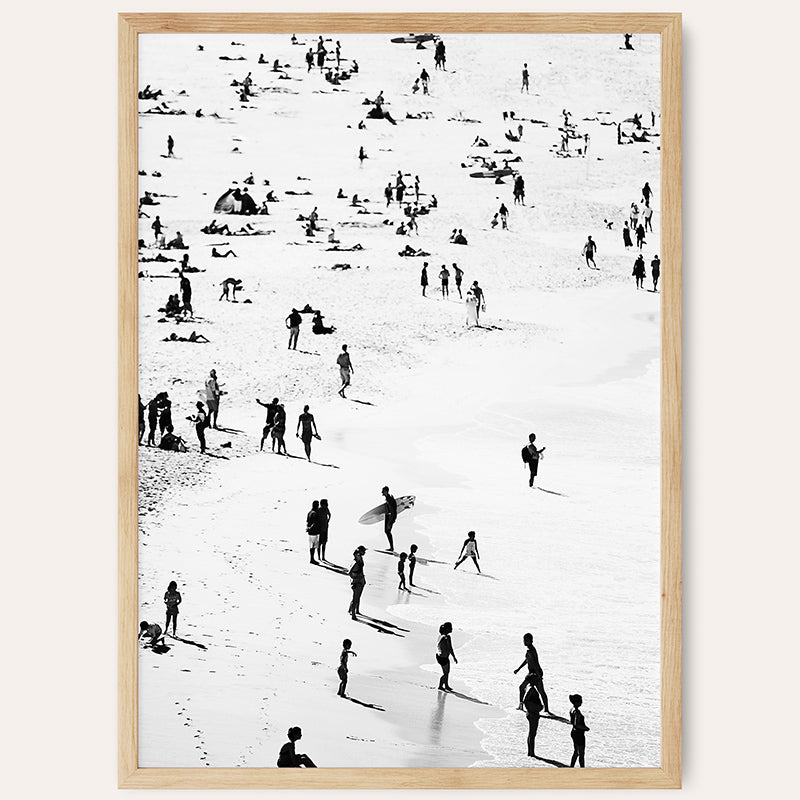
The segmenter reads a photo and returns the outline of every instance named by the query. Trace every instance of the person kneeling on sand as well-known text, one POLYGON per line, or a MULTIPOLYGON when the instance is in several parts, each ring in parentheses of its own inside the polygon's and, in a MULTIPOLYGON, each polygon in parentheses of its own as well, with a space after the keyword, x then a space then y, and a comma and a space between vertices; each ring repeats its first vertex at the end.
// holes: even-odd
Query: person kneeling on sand
POLYGON ((164 643, 164 635, 160 626, 156 623, 150 624, 146 621, 142 621, 140 624, 140 632, 137 639, 141 639, 144 635, 150 638, 150 644, 145 646, 155 647, 159 642, 164 643))
POLYGON ((306 754, 297 754, 295 751, 295 743, 302 738, 302 732, 300 727, 293 727, 289 729, 287 734, 289 741, 282 746, 279 755, 277 762, 277 767, 282 768, 315 768, 316 766, 306 754))

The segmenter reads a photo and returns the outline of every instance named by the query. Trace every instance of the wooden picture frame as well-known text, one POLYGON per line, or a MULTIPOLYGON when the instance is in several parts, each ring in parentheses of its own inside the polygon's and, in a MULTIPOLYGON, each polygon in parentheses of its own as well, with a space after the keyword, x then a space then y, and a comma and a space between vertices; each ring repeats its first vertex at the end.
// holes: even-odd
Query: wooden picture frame
POLYGON ((118 16, 119 44, 119 532, 118 553, 119 609, 119 704, 118 785, 122 788, 403 789, 680 788, 681 780, 681 14, 141 14, 125 13, 118 16), (146 33, 369 33, 429 29, 444 33, 514 32, 519 33, 647 33, 661 36, 662 125, 661 178, 663 260, 671 265, 663 280, 661 378, 661 766, 656 768, 560 770, 530 769, 343 769, 289 770, 238 768, 202 769, 138 768, 137 639, 138 626, 137 571, 137 376, 137 36, 146 33))

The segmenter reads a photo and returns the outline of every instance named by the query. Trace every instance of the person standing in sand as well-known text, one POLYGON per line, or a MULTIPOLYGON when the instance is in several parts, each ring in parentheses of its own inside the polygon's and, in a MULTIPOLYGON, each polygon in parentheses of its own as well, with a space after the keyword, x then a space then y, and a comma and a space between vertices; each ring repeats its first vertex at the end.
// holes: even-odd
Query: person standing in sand
POLYGON ((569 695, 569 699, 573 706, 570 712, 570 722, 572 726, 571 735, 574 748, 570 766, 573 769, 577 760, 581 768, 585 768, 585 733, 590 730, 586 724, 584 717, 580 709, 582 705, 582 697, 578 694, 569 695))
POLYGON ((343 398, 345 398, 345 390, 350 384, 351 375, 354 371, 350 356, 347 350, 347 344, 342 344, 342 351, 337 358, 337 364, 339 368, 340 376, 342 381, 342 385, 337 393, 343 398))
POLYGON ((485 293, 479 285, 477 280, 472 283, 471 290, 477 299, 476 316, 479 325, 480 313, 486 311, 485 298, 485 293))
POLYGON ((303 443, 306 456, 309 461, 311 460, 311 444, 312 438, 321 439, 318 433, 313 415, 309 412, 309 406, 305 404, 302 415, 299 415, 296 433, 296 437, 301 439, 303 443))
POLYGON ((523 700, 522 704, 524 707, 529 727, 527 739, 527 753, 528 757, 536 757, 535 752, 535 740, 538 728, 542 707, 542 703, 538 693, 534 687, 530 686, 523 700))
POLYGON ((306 530, 308 537, 308 545, 310 552, 310 563, 315 565, 318 563, 313 556, 319 547, 319 500, 314 500, 310 511, 308 512, 306 522, 306 530))
POLYGON ((413 580, 416 563, 417 559, 416 554, 418 547, 415 543, 410 545, 408 558, 409 574, 409 585, 414 586, 413 580))
POLYGON ((652 260, 651 264, 653 287, 653 291, 656 292, 658 291, 657 286, 659 281, 660 275, 660 265, 661 263, 657 253, 652 260))
POLYGON ((145 432, 145 406, 142 402, 140 393, 138 396, 138 441, 140 445, 145 432))
POLYGON ((306 52, 305 58, 307 66, 307 72, 310 72, 313 66, 314 62, 314 56, 313 51, 310 47, 307 53, 306 52))
POLYGON ((392 529, 397 517, 397 501, 391 494, 388 486, 382 487, 382 493, 386 507, 384 519, 384 531, 387 538, 390 552, 394 552, 394 546, 392 533, 392 529))
POLYGON ((589 235, 586 243, 585 244, 582 253, 584 256, 586 261, 587 267, 598 269, 595 262, 594 256, 597 250, 597 245, 589 235))
POLYGON ((340 663, 337 672, 340 682, 337 693, 339 697, 346 697, 345 693, 347 685, 349 672, 348 667, 348 659, 351 655, 357 658, 357 654, 351 650, 352 642, 350 639, 344 639, 342 645, 342 651, 340 655, 340 663))
POLYGON ((191 302, 192 296, 192 288, 190 280, 189 280, 182 271, 180 274, 180 288, 183 310, 193 316, 193 310, 191 302))
POLYGON ((310 758, 305 754, 296 754, 295 749, 295 744, 302 736, 302 732, 300 727, 293 727, 289 729, 287 734, 289 741, 282 746, 279 755, 277 762, 277 767, 282 768, 316 768, 316 766, 310 758))
POLYGON ((271 430, 272 444, 272 451, 275 452, 276 443, 278 454, 288 455, 284 439, 286 426, 286 413, 283 404, 278 404, 275 414, 274 422, 271 430))
POLYGON ((208 419, 203 403, 199 401, 196 404, 197 411, 195 415, 187 418, 190 422, 194 423, 197 437, 200 445, 200 452, 205 453, 206 449, 205 432, 205 428, 208 427, 208 419))
POLYGON ((206 398, 209 414, 209 425, 215 429, 217 429, 218 416, 220 399, 222 392, 217 377, 216 371, 212 369, 205 385, 206 398))
POLYGON ((529 486, 533 487, 535 478, 538 473, 538 464, 542 454, 546 448, 537 448, 535 444, 536 436, 533 432, 529 436, 529 443, 523 447, 521 452, 523 463, 529 467, 530 473, 529 486))
POLYGON ((360 613, 360 601, 366 582, 364 572, 364 555, 367 549, 361 544, 353 553, 354 560, 348 572, 351 580, 352 597, 348 612, 354 621, 360 613))
POLYGON ((529 93, 529 74, 527 66, 527 63, 524 63, 522 73, 522 81, 521 92, 529 93))
POLYGON ((461 551, 457 560, 454 566, 454 570, 458 568, 467 558, 472 558, 478 572, 481 573, 480 567, 478 563, 479 555, 475 531, 469 531, 467 538, 462 545, 461 551))
POLYGON ((466 323, 467 327, 475 327, 479 326, 478 317, 478 301, 472 289, 469 289, 465 298, 466 316, 466 323))
POLYGON ((167 143, 167 157, 174 157, 173 149, 174 151, 174 141, 172 136, 168 134, 167 143))
POLYGON ((275 421, 275 417, 279 401, 277 397, 269 403, 265 403, 256 398, 256 402, 263 407, 267 409, 267 414, 264 427, 262 431, 262 436, 260 444, 260 450, 263 450, 263 446, 275 421))
POLYGON ((526 633, 523 637, 523 642, 526 648, 525 658, 520 666, 513 671, 515 675, 522 669, 527 667, 527 675, 519 687, 519 710, 523 709, 523 701, 526 688, 529 686, 535 687, 541 698, 544 705, 544 712, 549 715, 548 700, 543 684, 543 671, 540 665, 537 651, 533 644, 533 638, 531 633, 526 633))
POLYGON ((285 323, 290 332, 288 348, 296 350, 299 337, 299 329, 302 322, 302 317, 296 308, 293 308, 291 312, 286 318, 285 323))
POLYGON ((420 279, 420 284, 422 288, 422 296, 425 297, 426 295, 426 290, 429 283, 428 276, 427 272, 428 262, 424 262, 421 272, 420 279))
POLYGON ((318 515, 319 538, 318 553, 318 557, 320 561, 326 561, 326 547, 328 540, 329 523, 332 517, 327 498, 320 499, 320 505, 318 515))
POLYGON ((646 274, 645 262, 641 252, 634 263, 632 274, 635 277, 637 289, 643 288, 646 274))
POLYGON ((445 622, 440 626, 436 652, 436 660, 442 670, 442 676, 439 682, 438 689, 442 691, 453 691, 449 684, 450 662, 451 656, 454 663, 458 663, 452 644, 450 636, 453 630, 453 625, 449 622, 445 622))
POLYGON ((464 273, 462 269, 459 268, 455 262, 452 265, 455 280, 455 284, 459 295, 459 298, 463 299, 461 288, 464 273))
POLYGON ((157 242, 161 234, 163 229, 163 225, 158 214, 151 225, 151 226, 151 227, 154 232, 155 240, 157 242))
POLYGON ((182 601, 180 593, 177 589, 177 584, 173 579, 169 584, 166 592, 164 596, 164 602, 166 606, 166 621, 164 631, 167 633, 171 619, 173 626, 173 638, 176 634, 177 619, 179 611, 178 608, 182 601))
POLYGON ((405 566, 408 558, 408 554, 402 551, 399 556, 397 568, 399 579, 398 589, 402 591, 409 591, 406 584, 405 575, 405 566))
POLYGON ((443 264, 441 269, 439 275, 441 282, 441 291, 443 299, 447 297, 449 299, 449 281, 450 273, 445 264, 443 264))

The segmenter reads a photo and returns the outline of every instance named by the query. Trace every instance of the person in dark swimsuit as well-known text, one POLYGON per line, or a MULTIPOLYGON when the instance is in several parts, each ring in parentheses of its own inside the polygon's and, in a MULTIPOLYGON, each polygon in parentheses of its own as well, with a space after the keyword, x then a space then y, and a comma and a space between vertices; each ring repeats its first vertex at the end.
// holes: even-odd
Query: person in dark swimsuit
POLYGON ((177 619, 179 611, 178 608, 182 601, 180 593, 177 589, 177 582, 171 581, 164 596, 164 602, 166 606, 166 613, 165 634, 168 630, 171 619, 173 626, 173 638, 176 634, 177 619))
POLYGON ((574 749, 571 760, 570 767, 574 767, 577 760, 581 768, 585 768, 585 733, 589 731, 582 713, 579 708, 582 706, 582 697, 578 694, 569 695, 569 699, 573 706, 570 712, 570 720, 572 727, 571 733, 574 749))
POLYGON ((299 416, 296 434, 303 442, 305 453, 309 462, 311 459, 311 442, 313 438, 321 439, 318 433, 313 415, 309 411, 309 407, 307 404, 304 408, 303 413, 299 416))
POLYGON ((538 728, 542 706, 542 702, 536 689, 532 686, 530 686, 523 700, 523 706, 524 706, 529 727, 527 741, 527 755, 530 757, 535 757, 535 740, 538 728))
POLYGON ((382 492, 387 510, 386 509, 384 520, 384 531, 388 540, 389 550, 393 552, 394 548, 392 533, 392 529, 397 517, 397 503, 395 499, 390 493, 388 486, 383 486, 382 492))
POLYGON ((444 622, 439 629, 439 637, 437 645, 436 660, 442 670, 442 676, 439 682, 438 689, 444 691, 453 691, 449 684, 450 662, 451 656, 455 663, 458 663, 452 644, 450 636, 453 629, 451 622, 444 622))
POLYGON ((366 583, 364 572, 364 561, 363 557, 366 552, 366 548, 361 544, 353 553, 354 560, 348 572, 351 580, 352 597, 348 612, 353 620, 357 619, 357 616, 360 612, 360 599, 366 583))
POLYGON ((543 685, 543 671, 540 665, 537 651, 533 644, 533 639, 532 634, 526 633, 523 638, 523 642, 526 647, 525 659, 519 667, 514 670, 514 675, 527 666, 527 674, 519 688, 519 709, 523 710, 523 700, 526 688, 529 686, 535 687, 541 697, 544 707, 545 713, 549 714, 548 698, 543 685))
POLYGON ((328 539, 328 533, 331 516, 328 500, 324 498, 320 500, 320 505, 318 513, 319 545, 318 543, 318 556, 321 561, 326 561, 325 552, 328 539))
POLYGON ((260 444, 260 450, 263 450, 263 445, 270 433, 275 421, 275 416, 279 403, 278 398, 274 398, 270 403, 263 403, 260 399, 256 398, 256 402, 263 407, 267 409, 267 414, 260 444))
POLYGON ((337 672, 340 682, 337 693, 341 697, 346 697, 345 693, 349 675, 348 664, 348 659, 350 655, 357 657, 356 653, 350 649, 352 646, 352 641, 349 639, 344 639, 342 645, 342 651, 340 655, 340 663, 337 672))

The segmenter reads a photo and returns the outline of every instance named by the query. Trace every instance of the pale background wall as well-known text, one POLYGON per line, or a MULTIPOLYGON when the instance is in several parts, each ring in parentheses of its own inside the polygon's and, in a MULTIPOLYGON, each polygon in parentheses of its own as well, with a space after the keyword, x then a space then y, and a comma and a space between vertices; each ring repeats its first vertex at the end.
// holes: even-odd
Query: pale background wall
MULTIPOLYGON (((17 3, 5 12, 2 58, 3 222, 2 361, 2 579, 2 787, 12 797, 108 798, 116 794, 115 491, 116 451, 116 11, 324 11, 324 2, 214 4, 197 0, 125 3, 78 0, 74 3, 17 3)), ((678 6, 661 2, 502 3, 409 1, 379 10, 684 11, 685 349, 685 797, 780 797, 786 793, 796 737, 796 704, 791 694, 797 671, 795 564, 798 555, 796 514, 798 373, 796 315, 798 248, 795 242, 798 120, 795 52, 798 6, 765 1, 744 6, 740 15, 711 0, 678 6)), ((374 3, 339 0, 327 10, 379 11, 374 3)))

